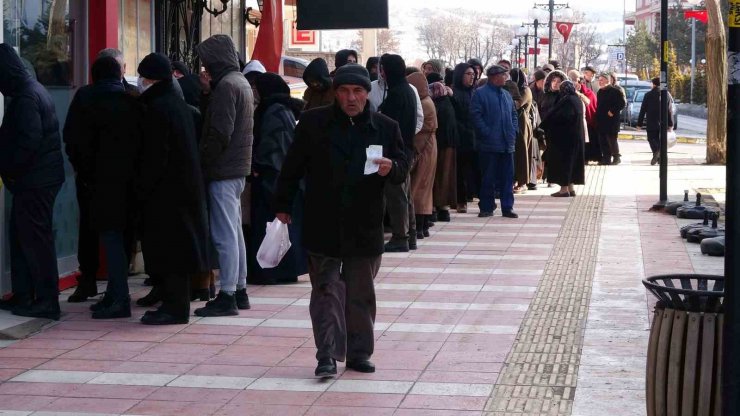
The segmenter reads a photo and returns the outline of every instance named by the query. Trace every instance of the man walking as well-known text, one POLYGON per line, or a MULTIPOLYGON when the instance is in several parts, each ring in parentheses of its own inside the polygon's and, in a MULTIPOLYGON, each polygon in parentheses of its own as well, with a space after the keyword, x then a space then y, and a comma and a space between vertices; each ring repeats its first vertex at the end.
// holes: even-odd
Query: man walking
POLYGON ((284 223, 290 223, 293 200, 303 179, 305 183, 304 245, 309 252, 309 270, 312 286, 310 309, 318 362, 315 375, 319 377, 330 377, 336 374, 336 361, 347 361, 347 368, 366 373, 375 372, 375 366, 369 361, 374 349, 374 325, 376 306, 373 280, 379 270, 383 248, 383 196, 386 185, 403 183, 409 174, 406 154, 398 124, 384 115, 370 111, 367 104, 370 82, 368 71, 360 65, 348 64, 337 71, 333 81, 336 97, 335 105, 315 109, 304 113, 296 129, 294 141, 286 157, 278 183, 276 202, 277 218, 284 223), (372 161, 377 167, 377 173, 365 173, 368 146, 381 146, 383 156, 372 161))
MULTIPOLYGON (((638 130, 643 124, 645 120, 648 141, 653 154, 651 165, 655 165, 660 162, 660 136, 661 126, 660 83, 660 79, 657 77, 652 79, 652 89, 645 94, 641 106, 637 126, 638 130)), ((667 119, 669 131, 673 129, 673 118, 670 114, 667 119)), ((668 93, 669 104, 673 102, 672 96, 668 93)))
POLYGON ((0 309, 11 310, 14 315, 58 320, 60 316, 58 297, 58 272, 52 225, 54 202, 64 180, 64 174, 58 123, 52 98, 40 83, 31 78, 19 56, 9 44, 1 43, 0 48, 0 94, 11 99, 0 127, 0 176, 13 197, 10 219, 11 282, 13 297, 6 301, 0 301, 0 309))
POLYGON ((499 189, 503 216, 510 218, 519 218, 513 210, 514 199, 513 186, 515 140, 518 130, 518 118, 512 97, 504 88, 508 73, 504 67, 494 65, 487 70, 488 84, 475 92, 471 105, 471 111, 476 130, 477 145, 479 156, 481 174, 480 209, 479 218, 491 217, 496 208, 495 201, 495 191, 499 189))
POLYGON ((207 189, 208 195, 211 236, 217 252, 220 269, 220 291, 217 297, 195 312, 198 316, 221 316, 238 315, 238 309, 250 309, 246 288, 247 267, 246 260, 246 248, 241 226, 242 219, 240 198, 245 186, 245 179, 250 174, 253 133, 254 98, 250 85, 240 71, 237 54, 232 39, 225 35, 214 35, 197 46, 196 50, 210 78, 211 89, 204 114, 203 136, 200 143, 201 162, 208 185, 207 189))

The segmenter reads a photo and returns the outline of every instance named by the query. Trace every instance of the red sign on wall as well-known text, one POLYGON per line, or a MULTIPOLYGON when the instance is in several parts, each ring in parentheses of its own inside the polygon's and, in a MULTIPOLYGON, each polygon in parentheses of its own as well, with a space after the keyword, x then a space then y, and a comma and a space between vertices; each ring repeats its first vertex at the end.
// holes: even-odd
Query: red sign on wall
POLYGON ((298 30, 296 27, 296 22, 293 21, 291 31, 291 40, 292 44, 297 45, 316 45, 316 31, 310 30, 298 30))

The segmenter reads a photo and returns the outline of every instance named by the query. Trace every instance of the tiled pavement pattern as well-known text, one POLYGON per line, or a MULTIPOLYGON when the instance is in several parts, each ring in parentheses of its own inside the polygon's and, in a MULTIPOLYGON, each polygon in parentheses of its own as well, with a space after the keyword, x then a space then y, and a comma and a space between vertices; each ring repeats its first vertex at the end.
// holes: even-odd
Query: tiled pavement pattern
POLYGON ((605 167, 589 167, 585 186, 580 196, 574 199, 567 214, 563 228, 544 271, 539 287, 521 326, 514 346, 506 361, 486 409, 491 416, 536 415, 570 415, 576 387, 579 361, 591 289, 591 282, 596 264, 603 199, 601 190, 605 171, 605 167))

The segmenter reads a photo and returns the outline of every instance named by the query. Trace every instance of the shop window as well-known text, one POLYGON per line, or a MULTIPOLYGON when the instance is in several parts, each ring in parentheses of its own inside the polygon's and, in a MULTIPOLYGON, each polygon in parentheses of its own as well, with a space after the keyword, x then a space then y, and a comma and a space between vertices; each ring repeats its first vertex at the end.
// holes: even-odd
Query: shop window
POLYGON ((144 57, 153 51, 152 38, 152 26, 153 0, 121 0, 119 17, 120 21, 119 28, 119 49, 123 52, 126 66, 126 73, 130 76, 135 75, 138 64, 144 57))
POLYGON ((72 70, 73 34, 70 29, 69 10, 69 0, 37 0, 33 1, 15 0, 3 0, 3 40, 18 51, 30 73, 43 85, 67 87, 72 85, 73 75, 72 70))

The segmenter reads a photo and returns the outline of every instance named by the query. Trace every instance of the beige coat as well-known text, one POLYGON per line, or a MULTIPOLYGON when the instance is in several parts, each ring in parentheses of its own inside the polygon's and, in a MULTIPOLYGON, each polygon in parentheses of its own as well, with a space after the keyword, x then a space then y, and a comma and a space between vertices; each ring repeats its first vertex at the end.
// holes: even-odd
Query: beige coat
POLYGON ((411 172, 411 184, 410 191, 416 215, 431 215, 433 210, 433 190, 437 161, 436 131, 438 126, 437 121, 436 108, 430 95, 427 81, 423 74, 418 72, 408 75, 407 80, 418 90, 424 116, 423 128, 414 136, 414 146, 416 154, 416 160, 411 172))

